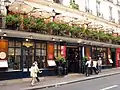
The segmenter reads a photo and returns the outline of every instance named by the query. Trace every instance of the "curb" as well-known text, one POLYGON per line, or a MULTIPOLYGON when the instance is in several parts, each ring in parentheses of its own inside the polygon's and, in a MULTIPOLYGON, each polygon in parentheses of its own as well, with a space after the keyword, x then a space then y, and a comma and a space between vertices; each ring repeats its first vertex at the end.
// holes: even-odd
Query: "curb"
POLYGON ((111 73, 100 75, 93 76, 89 77, 86 77, 81 79, 73 80, 71 81, 58 83, 46 85, 40 86, 36 86, 32 87, 24 88, 24 90, 33 90, 47 88, 54 87, 58 87, 63 85, 75 83, 89 80, 94 79, 105 77, 115 75, 120 74, 120 72, 115 72, 117 73, 111 73))

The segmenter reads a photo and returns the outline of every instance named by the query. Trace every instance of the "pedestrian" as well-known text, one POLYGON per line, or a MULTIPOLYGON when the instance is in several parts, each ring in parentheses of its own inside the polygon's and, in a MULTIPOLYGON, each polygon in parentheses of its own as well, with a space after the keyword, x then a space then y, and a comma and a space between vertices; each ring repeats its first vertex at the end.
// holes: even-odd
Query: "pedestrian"
POLYGON ((102 60, 99 56, 98 63, 98 68, 99 72, 101 72, 102 66, 102 60))
POLYGON ((40 81, 38 77, 38 73, 42 73, 43 72, 39 70, 37 61, 34 62, 35 66, 35 67, 37 71, 37 75, 36 80, 39 82, 40 81))
POLYGON ((32 87, 35 83, 35 79, 37 76, 37 70, 35 66, 35 63, 33 63, 30 69, 30 75, 32 78, 31 83, 32 87))
POLYGON ((86 76, 88 76, 93 73, 92 72, 93 61, 90 56, 88 61, 87 61, 85 65, 86 65, 86 76))
POLYGON ((93 69, 95 74, 98 74, 99 72, 97 68, 97 65, 98 63, 95 59, 93 62, 92 70, 93 69))

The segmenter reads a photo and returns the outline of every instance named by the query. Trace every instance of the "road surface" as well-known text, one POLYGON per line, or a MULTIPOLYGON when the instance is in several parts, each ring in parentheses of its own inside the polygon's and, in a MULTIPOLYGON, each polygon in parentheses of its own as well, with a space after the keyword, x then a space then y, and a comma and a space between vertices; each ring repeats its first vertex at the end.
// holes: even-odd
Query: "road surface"
POLYGON ((76 83, 66 85, 58 86, 56 84, 56 87, 41 89, 38 90, 120 90, 120 74, 117 75, 114 75, 106 77, 95 79, 84 81, 76 83))

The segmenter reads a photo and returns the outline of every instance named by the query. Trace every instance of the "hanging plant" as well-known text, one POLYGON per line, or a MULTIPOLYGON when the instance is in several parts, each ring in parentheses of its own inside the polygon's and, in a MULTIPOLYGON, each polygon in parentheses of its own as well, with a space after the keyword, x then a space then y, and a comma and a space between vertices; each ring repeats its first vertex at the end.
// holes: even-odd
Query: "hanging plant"
POLYGON ((60 23, 59 26, 60 30, 59 28, 58 34, 62 36, 66 36, 68 32, 68 31, 70 28, 71 27, 66 24, 64 24, 60 23))
POLYGON ((30 26, 31 29, 34 29, 35 32, 43 33, 46 29, 46 25, 43 19, 39 18, 35 18, 33 19, 32 20, 30 26))
POLYGON ((79 34, 79 33, 81 29, 80 27, 76 26, 72 26, 70 29, 71 37, 80 37, 79 34))
POLYGON ((20 16, 15 14, 13 15, 10 14, 6 16, 6 24, 9 25, 19 24, 20 22, 20 16))
POLYGON ((21 20, 19 15, 16 14, 12 15, 10 14, 6 16, 6 26, 11 29, 15 29, 20 25, 21 21, 19 20, 21 20))
POLYGON ((48 24, 47 22, 47 27, 49 34, 59 35, 58 34, 58 33, 60 29, 59 24, 55 22, 49 22, 48 24))

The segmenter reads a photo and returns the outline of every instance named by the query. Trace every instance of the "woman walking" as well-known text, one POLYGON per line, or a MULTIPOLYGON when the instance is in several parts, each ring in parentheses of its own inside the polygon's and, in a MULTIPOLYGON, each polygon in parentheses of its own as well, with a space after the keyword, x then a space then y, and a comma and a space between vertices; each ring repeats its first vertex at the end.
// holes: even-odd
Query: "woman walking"
POLYGON ((35 84, 35 80, 37 76, 38 68, 37 69, 34 62, 33 65, 31 67, 30 71, 30 75, 32 78, 31 85, 33 86, 35 84))

